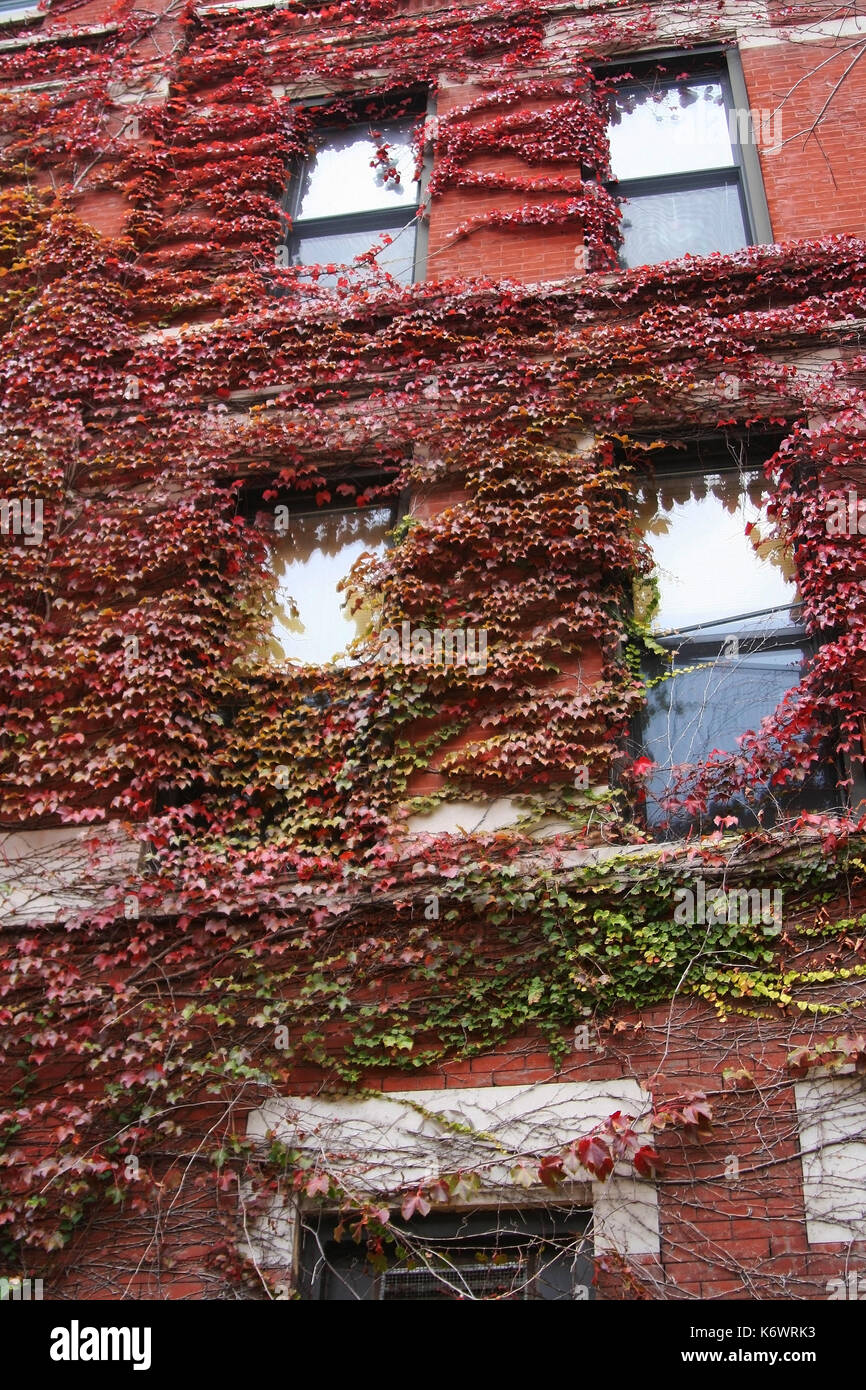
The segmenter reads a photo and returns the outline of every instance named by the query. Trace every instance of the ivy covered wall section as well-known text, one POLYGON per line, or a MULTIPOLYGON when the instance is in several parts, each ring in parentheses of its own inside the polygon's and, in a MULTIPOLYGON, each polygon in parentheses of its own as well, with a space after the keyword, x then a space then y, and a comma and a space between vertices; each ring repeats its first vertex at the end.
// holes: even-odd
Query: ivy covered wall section
MULTIPOLYGON (((270 1182, 297 1162, 279 1152, 263 1175, 240 1137, 247 1108, 303 1085, 355 1087, 476 1062, 528 1035, 555 1068, 565 1063, 575 1022, 639 1027, 636 1013, 684 996, 722 1026, 770 1028, 779 1049, 843 1037, 833 1056, 860 1059, 855 1030, 864 967, 862 824, 809 816, 780 833, 722 834, 662 854, 634 819, 643 769, 624 750, 628 724, 644 698, 633 584, 652 569, 634 522, 635 489, 651 472, 655 437, 774 427, 785 439, 766 468, 777 520, 796 549, 807 624, 822 646, 802 685, 736 755, 706 768, 704 792, 797 780, 830 732, 857 763, 863 716, 866 561, 858 537, 826 535, 827 501, 866 483, 860 379, 866 255, 862 241, 837 237, 616 273, 532 286, 483 278, 401 288, 362 269, 331 291, 275 266, 286 164, 304 151, 310 123, 292 104, 309 87, 382 93, 446 80, 471 89, 436 131, 418 129, 418 155, 432 148, 431 220, 451 192, 496 187, 504 202, 489 218, 452 227, 455 247, 483 229, 572 228, 601 254, 617 246, 593 58, 650 42, 654 11, 601 17, 555 36, 540 4, 486 6, 400 22, 391 6, 334 6, 345 44, 323 45, 321 28, 291 10, 202 19, 180 8, 157 21, 123 13, 109 36, 3 53, 4 83, 70 76, 76 87, 4 95, 0 238, 4 489, 44 504, 39 544, 3 536, 0 782, 5 829, 119 822, 143 850, 140 868, 110 900, 54 920, 13 921, 1 939, 0 1024, 11 1102, 3 1112, 3 1256, 62 1253, 115 1209, 147 1219, 188 1165, 214 1224, 241 1177, 270 1182), (392 623, 485 628, 489 665, 473 675, 382 664, 373 634, 353 667, 293 669, 254 664, 249 644, 267 629, 268 545, 239 504, 243 489, 302 491, 325 506, 342 478, 375 465, 386 475, 367 496, 456 497, 404 523, 386 560, 355 575, 392 623), (519 796, 528 816, 552 813, 568 828, 544 844, 517 831, 490 837, 407 837, 419 777, 433 765, 447 797, 519 796), (677 888, 696 876, 770 892, 786 881, 785 930, 719 919, 701 937, 675 916, 677 888), (480 180, 473 158, 520 150, 526 186, 480 180), (92 226, 115 197, 124 204, 116 235, 100 237, 92 226), (830 350, 836 358, 800 371, 796 354, 830 350), (167 36, 177 45, 169 63, 148 45, 167 36), (718 388, 735 363, 737 400, 718 388), (138 109, 117 97, 151 91, 138 109)), ((702 16, 692 37, 714 37, 717 22, 702 16)), ((220 1278, 244 1272, 223 1252, 220 1278)))

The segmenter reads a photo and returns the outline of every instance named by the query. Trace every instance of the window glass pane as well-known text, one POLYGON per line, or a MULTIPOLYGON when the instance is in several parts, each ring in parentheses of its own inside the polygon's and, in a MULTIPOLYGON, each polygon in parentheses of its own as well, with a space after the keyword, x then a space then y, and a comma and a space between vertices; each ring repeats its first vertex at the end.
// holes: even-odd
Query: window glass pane
MULTIPOLYGON (((762 471, 754 469, 745 472, 729 471, 667 474, 639 492, 636 511, 639 527, 653 551, 659 602, 651 625, 658 634, 716 621, 703 632, 708 640, 721 639, 726 632, 755 633, 792 624, 790 610, 744 621, 739 615, 796 603, 798 596, 790 550, 780 543, 764 541, 757 550, 744 528, 757 522, 759 534, 766 537, 771 527, 763 500, 764 486, 762 471)), ((750 726, 740 721, 740 730, 750 726)))
POLYGON ((608 129, 613 177, 621 180, 733 166, 735 162, 731 142, 728 112, 721 80, 697 79, 673 85, 658 86, 653 92, 633 87, 623 87, 612 99, 615 115, 608 129))
MULTIPOLYGON (((657 634, 680 634, 671 659, 660 659, 644 674, 652 681, 642 722, 641 751, 657 765, 646 784, 646 817, 649 825, 669 835, 683 835, 697 820, 687 809, 673 814, 660 803, 671 794, 681 804, 694 787, 695 775, 688 768, 718 753, 736 752, 740 734, 756 729, 803 677, 808 657, 798 625, 799 611, 790 607, 798 598, 790 552, 781 542, 764 540, 756 547, 744 530, 749 523, 758 526, 755 535, 768 536, 770 530, 760 469, 665 473, 637 494, 637 523, 654 552, 657 607, 650 620, 657 634), (792 645, 778 648, 779 637, 792 645)), ((835 772, 832 757, 823 758, 809 770, 805 783, 779 787, 753 786, 747 804, 742 795, 707 806, 704 823, 710 829, 715 815, 736 815, 742 827, 756 822, 756 811, 762 807, 766 826, 773 823, 780 802, 786 811, 823 808, 835 800, 835 772)))
POLYGON ((277 661, 292 659, 315 664, 330 661, 342 654, 350 641, 367 631, 371 613, 361 609, 351 616, 343 605, 346 596, 337 590, 338 583, 347 576, 355 560, 366 550, 380 556, 386 549, 386 534, 393 526, 393 511, 388 506, 290 514, 287 535, 273 538, 273 569, 276 585, 273 606, 273 624, 269 655, 277 661), (292 616, 292 599, 299 612, 297 617, 292 616))
MULTIPOLYGON (((391 274, 400 284, 409 284, 413 281, 416 228, 414 220, 405 227, 360 231, 349 231, 332 235, 310 236, 298 235, 293 244, 293 264, 320 265, 335 264, 344 268, 351 267, 354 257, 368 250, 386 234, 392 237, 392 244, 385 246, 376 258, 377 266, 391 274)), ((321 275, 317 283, 323 286, 336 285, 337 275, 321 275)), ((356 272, 364 267, 354 266, 356 272)))
POLYGON ((316 153, 305 161, 301 175, 302 183, 295 219, 318 218, 380 209, 413 206, 417 203, 417 184, 413 178, 415 158, 410 145, 412 124, 408 122, 390 123, 343 129, 325 129, 314 136, 316 153))
POLYGON ((734 184, 722 184, 715 187, 654 193, 627 197, 621 200, 624 243, 619 254, 624 268, 660 263, 689 253, 698 257, 716 251, 728 254, 749 244, 738 187, 734 184))
MULTIPOLYGON (((808 656, 803 648, 755 651, 698 662, 686 647, 673 662, 674 675, 649 689, 642 744, 644 753, 659 765, 646 782, 648 823, 654 827, 669 819, 671 813, 658 804, 672 783, 671 769, 707 758, 713 751, 736 752, 737 737, 749 729, 757 729, 762 719, 773 711, 789 689, 799 682, 808 656)), ((730 807, 710 807, 707 819, 729 810, 744 822, 742 806, 735 803, 730 807)), ((688 778, 683 782, 682 773, 672 780, 678 799, 688 792, 688 778)), ((691 816, 681 815, 672 821, 672 829, 684 830, 691 822, 691 816)), ((828 781, 827 769, 820 769, 809 782, 828 781)), ((755 787, 756 798, 769 800, 769 793, 755 787)), ((784 789, 777 789, 776 796, 784 795, 784 789)), ((817 785, 808 789, 817 794, 817 785)))
POLYGON ((671 669, 676 673, 649 689, 645 741, 648 755, 662 767, 696 762, 716 750, 732 752, 737 750, 737 737, 749 728, 756 729, 765 715, 775 709, 787 691, 797 684, 807 656, 802 648, 742 652, 736 657, 697 658, 686 648, 680 651, 671 669))

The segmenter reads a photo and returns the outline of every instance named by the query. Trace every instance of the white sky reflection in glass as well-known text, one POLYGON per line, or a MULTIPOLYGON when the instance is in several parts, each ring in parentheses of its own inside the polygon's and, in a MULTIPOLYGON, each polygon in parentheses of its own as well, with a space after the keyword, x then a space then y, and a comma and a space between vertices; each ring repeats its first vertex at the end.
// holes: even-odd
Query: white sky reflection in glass
MULTIPOLYGON (((608 126, 613 178, 624 180, 734 166, 726 105, 720 81, 697 81, 661 88, 661 95, 638 91, 634 96, 634 110, 621 110, 620 120, 608 126)), ((627 88, 630 101, 635 89, 627 88)))
POLYGON ((290 514, 288 534, 272 539, 273 571, 276 583, 272 617, 272 635, 269 655, 277 661, 289 659, 310 663, 323 663, 339 658, 353 639, 364 634, 370 624, 370 611, 362 609, 351 615, 343 605, 346 595, 337 591, 337 586, 365 550, 379 556, 386 550, 386 536, 394 524, 392 508, 386 506, 290 514), (291 600, 297 605, 298 617, 292 617, 291 600))
POLYGON ((417 186, 413 177, 415 160, 411 145, 411 123, 404 122, 342 129, 324 129, 313 138, 319 148, 314 158, 307 161, 302 174, 304 182, 299 206, 295 214, 296 220, 318 218, 390 208, 414 207, 417 200, 417 186), (371 167, 378 150, 386 145, 392 163, 400 173, 400 182, 383 178, 381 169, 371 167), (382 138, 373 138, 374 130, 382 138))
MULTIPOLYGON (((778 543, 763 543, 758 552, 744 529, 748 523, 757 523, 761 537, 769 535, 770 525, 763 500, 763 480, 761 472, 724 472, 663 475, 654 486, 644 488, 638 498, 637 519, 655 558, 660 602, 652 623, 654 631, 663 633, 696 624, 793 603, 798 597, 790 553, 778 543)), ((790 615, 783 613, 732 625, 740 632, 788 625, 790 615)), ((706 632, 709 639, 723 636, 726 624, 718 623, 706 632)))

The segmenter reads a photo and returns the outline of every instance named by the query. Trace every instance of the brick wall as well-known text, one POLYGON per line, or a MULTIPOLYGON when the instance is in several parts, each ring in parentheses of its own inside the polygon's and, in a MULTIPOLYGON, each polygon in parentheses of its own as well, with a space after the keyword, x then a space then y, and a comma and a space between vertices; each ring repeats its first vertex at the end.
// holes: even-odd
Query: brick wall
POLYGON ((866 200, 862 197, 866 171, 866 148, 859 132, 866 96, 866 69, 858 62, 845 74, 857 52, 849 48, 837 54, 828 42, 797 43, 783 41, 775 45, 744 49, 742 57, 751 110, 781 112, 783 149, 762 158, 762 170, 774 237, 778 242, 834 233, 846 233, 861 236, 866 232, 866 200))
MULTIPOLYGON (((458 226, 494 211, 512 213, 528 204, 545 201, 550 195, 494 190, 456 188, 444 191, 431 208, 427 279, 437 281, 451 277, 482 276, 496 279, 513 278, 526 283, 566 278, 575 275, 575 252, 584 245, 580 226, 521 227, 505 230, 482 228, 455 242, 452 238, 458 226)), ((531 165, 512 154, 483 151, 467 160, 467 170, 517 177, 526 181, 550 171, 543 166, 531 165)), ((437 96, 437 115, 444 116, 480 97, 479 89, 468 86, 446 86, 437 96)), ((508 113, 538 112, 549 108, 552 103, 525 101, 509 106, 508 113)), ((579 180, 581 166, 557 163, 551 172, 579 180)), ((466 119, 467 126, 478 128, 496 112, 482 111, 466 119)))
MULTIPOLYGON (((712 1133, 703 1139, 677 1128, 660 1130, 652 1140, 666 1163, 659 1188, 660 1257, 628 1259, 636 1284, 631 1296, 690 1298, 828 1299, 834 1282, 853 1271, 866 1280, 866 1241, 808 1243, 794 1082, 785 1060, 792 1042, 789 1028, 782 1022, 721 1021, 710 1007, 681 1001, 672 1007, 622 1012, 614 1021, 589 1027, 589 1049, 574 1050, 556 1067, 541 1036, 531 1032, 509 1041, 494 1053, 410 1073, 382 1071, 366 1073, 361 1085, 383 1093, 440 1091, 634 1079, 651 1092, 656 1107, 674 1106, 689 1094, 704 1092, 713 1110, 712 1133), (722 1076, 722 1067, 747 1069, 755 1084, 735 1087, 722 1076)), ((324 1073, 308 1068, 293 1077, 295 1094, 315 1096, 327 1085, 324 1073)), ((624 1297, 621 1267, 616 1277, 602 1269, 598 1278, 599 1296, 624 1297)))

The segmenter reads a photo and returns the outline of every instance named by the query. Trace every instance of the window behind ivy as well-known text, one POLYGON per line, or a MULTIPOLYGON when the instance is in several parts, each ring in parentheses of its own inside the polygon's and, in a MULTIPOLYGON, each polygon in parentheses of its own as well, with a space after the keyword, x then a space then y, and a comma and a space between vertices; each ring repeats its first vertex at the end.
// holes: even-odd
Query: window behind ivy
POLYGON ((738 467, 731 453, 695 448, 680 467, 659 467, 637 496, 638 524, 654 555, 655 569, 651 584, 643 589, 656 654, 646 659, 647 702, 639 730, 640 752, 656 765, 646 784, 646 818, 650 826, 664 833, 680 834, 703 819, 711 825, 716 815, 735 815, 741 825, 754 824, 759 810, 765 824, 771 824, 783 811, 830 806, 835 798, 836 769, 832 757, 822 761, 796 789, 754 786, 747 801, 740 796, 711 803, 701 815, 689 806, 693 765, 718 753, 736 753, 739 735, 758 727, 805 674, 813 652, 803 624, 791 552, 780 542, 770 540, 763 469, 745 458, 738 467), (664 803, 675 793, 676 809, 664 803))
POLYGON ((683 73, 682 60, 672 59, 667 63, 635 68, 633 77, 617 83, 610 97, 611 121, 608 129, 614 190, 621 202, 623 241, 619 259, 624 267, 664 262, 688 253, 699 256, 715 252, 733 252, 755 240, 750 222, 741 139, 751 139, 750 113, 736 111, 724 61, 702 62, 683 73))
POLYGON ((379 1252, 354 1244, 349 1231, 352 1218, 344 1218, 341 1232, 336 1217, 310 1212, 303 1217, 301 1255, 301 1296, 307 1299, 331 1301, 534 1301, 585 1301, 593 1298, 591 1248, 587 1233, 589 1214, 583 1210, 542 1211, 496 1208, 458 1213, 436 1214, 406 1222, 395 1216, 391 1224, 397 1241, 383 1243, 379 1252))
POLYGON ((288 243, 290 264, 324 268, 317 277, 320 284, 334 284, 353 264, 354 258, 376 247, 375 264, 403 284, 414 280, 417 216, 420 196, 412 138, 417 117, 391 120, 365 119, 342 125, 324 124, 312 133, 306 155, 296 168, 289 192, 290 238, 288 243))
MULTIPOLYGON (((349 644, 369 631, 373 615, 368 607, 353 608, 342 585, 361 555, 384 556, 388 536, 395 523, 397 509, 392 500, 340 506, 328 500, 316 507, 314 493, 273 496, 274 500, 262 501, 260 493, 246 496, 243 508, 265 534, 269 551, 272 586, 268 601, 269 639, 261 656, 279 664, 287 661, 314 664, 346 661, 349 644)), ((362 503, 365 495, 353 485, 342 484, 344 491, 349 485, 362 503)))

